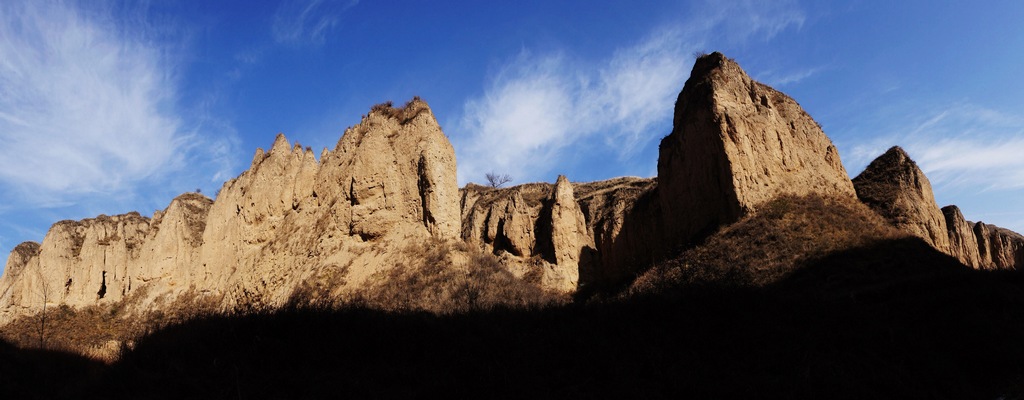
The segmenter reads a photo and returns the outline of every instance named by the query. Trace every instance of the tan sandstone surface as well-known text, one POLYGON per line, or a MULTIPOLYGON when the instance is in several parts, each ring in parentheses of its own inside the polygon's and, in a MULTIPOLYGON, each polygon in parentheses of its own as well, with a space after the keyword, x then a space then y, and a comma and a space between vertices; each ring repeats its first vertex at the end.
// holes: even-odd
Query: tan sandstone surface
POLYGON ((215 200, 193 193, 181 195, 149 219, 137 213, 55 223, 41 243, 23 243, 12 251, 0 282, 0 322, 41 309, 43 304, 81 306, 114 302, 139 294, 142 306, 152 309, 185 294, 216 299, 223 307, 283 305, 303 286, 326 288, 326 295, 342 295, 396 265, 408 264, 403 247, 428 240, 460 240, 499 257, 504 267, 518 277, 536 277, 543 288, 564 293, 622 283, 660 259, 674 257, 717 230, 757 210, 760 205, 782 194, 810 194, 862 200, 898 227, 916 235, 976 268, 1011 268, 1024 264, 1024 237, 991 225, 968 223, 957 210, 939 212, 926 177, 900 148, 891 149, 851 183, 834 146, 818 125, 792 98, 750 78, 734 61, 715 53, 699 57, 677 100, 672 131, 660 143, 657 178, 619 178, 581 184, 560 175, 554 183, 530 183, 508 188, 457 186, 455 152, 426 103, 417 98, 402 107, 378 104, 356 125, 346 130, 333 150, 323 149, 318 159, 313 151, 278 135, 269 151, 257 150, 249 169, 223 185, 215 200))
POLYGON ((872 161, 866 169, 853 180, 859 199, 899 228, 923 239, 937 249, 947 253, 951 252, 945 217, 936 203, 930 182, 914 161, 906 153, 901 147, 894 146, 885 153, 872 161))
POLYGON ((894 226, 908 233, 921 238, 934 247, 958 259, 965 265, 978 269, 1009 269, 1024 265, 1024 238, 1014 232, 991 225, 968 222, 957 206, 953 205, 940 209, 936 203, 929 180, 902 148, 895 146, 877 158, 853 181, 859 198, 894 226))
POLYGON ((665 234, 671 246, 701 238, 753 211, 761 204, 781 194, 805 195, 811 193, 854 197, 854 190, 835 147, 816 122, 790 97, 750 78, 735 62, 718 52, 699 57, 676 103, 673 132, 661 141, 658 168, 659 199, 666 229, 665 234))
POLYGON ((984 268, 979 251, 979 244, 973 229, 974 225, 967 221, 957 206, 951 205, 941 209, 944 216, 950 243, 949 254, 955 257, 968 266, 976 268, 984 268))
POLYGON ((377 271, 395 263, 401 252, 386 250, 429 237, 448 239, 458 238, 460 222, 454 151, 425 102, 415 99, 402 108, 378 105, 357 125, 347 130, 333 151, 324 150, 318 162, 311 149, 291 144, 280 134, 269 151, 257 150, 249 169, 223 185, 215 202, 199 194, 180 195, 164 210, 147 219, 137 213, 54 224, 41 244, 21 244, 8 260, 4 276, 0 280, 0 320, 41 309, 42 304, 80 306, 121 300, 145 286, 147 295, 146 303, 168 301, 184 293, 218 296, 226 307, 237 305, 279 305, 286 301, 299 284, 344 273, 344 281, 356 284, 377 271))

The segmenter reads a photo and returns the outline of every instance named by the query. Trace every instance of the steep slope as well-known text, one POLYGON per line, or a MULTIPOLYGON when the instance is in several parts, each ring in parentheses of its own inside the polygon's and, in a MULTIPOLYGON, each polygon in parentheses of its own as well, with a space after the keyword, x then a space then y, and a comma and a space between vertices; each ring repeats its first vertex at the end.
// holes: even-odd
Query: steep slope
POLYGON ((854 190, 836 149, 817 123, 790 97, 750 78, 735 62, 717 52, 699 57, 676 103, 673 132, 661 141, 658 165, 659 202, 664 218, 665 234, 669 247, 699 239, 757 209, 759 205, 781 194, 802 195, 812 193, 853 197, 854 190))
POLYGON ((873 161, 853 182, 859 199, 900 230, 921 238, 931 246, 958 259, 963 264, 978 269, 1012 269, 1024 265, 1024 237, 1011 231, 982 223, 973 223, 966 220, 959 208, 953 205, 939 209, 935 202, 930 183, 925 175, 901 147, 895 146, 873 161))
POLYGON ((950 241, 948 236, 945 216, 936 204, 930 183, 927 178, 917 165, 901 147, 894 146, 885 153, 872 161, 866 169, 853 180, 858 198, 888 220, 898 228, 921 238, 942 252, 950 253, 950 241))
POLYGON ((146 286, 148 304, 153 301, 165 302, 187 293, 221 299, 223 305, 281 305, 299 284, 350 271, 345 280, 355 283, 393 263, 398 251, 386 251, 412 240, 434 237, 442 239, 458 238, 460 222, 454 151, 425 102, 417 98, 399 109, 387 104, 377 106, 357 125, 346 130, 333 151, 324 150, 318 162, 311 149, 291 144, 280 134, 269 151, 257 150, 249 169, 223 185, 215 202, 199 194, 182 194, 150 219, 135 213, 54 224, 41 244, 28 243, 19 246, 8 260, 7 270, 0 280, 0 321, 41 309, 43 303, 76 306, 119 301, 138 289, 146 286))
POLYGON ((608 254, 614 250, 600 247, 594 241, 616 236, 627 219, 625 210, 630 210, 637 194, 649 192, 653 186, 653 180, 638 178, 623 178, 587 183, 571 183, 561 175, 554 184, 534 183, 499 189, 470 184, 461 190, 462 220, 462 239, 492 253, 504 255, 504 260, 508 263, 521 265, 520 273, 527 273, 531 265, 539 265, 548 287, 565 291, 575 290, 579 284, 597 280, 595 269, 602 265, 601 254, 608 254))
POLYGON ((457 189, 454 151, 426 103, 416 98, 398 109, 389 103, 373 107, 360 123, 347 129, 333 150, 323 149, 318 160, 314 152, 278 135, 269 151, 257 150, 249 169, 223 185, 215 201, 198 194, 184 194, 149 219, 136 213, 55 224, 42 243, 20 245, 8 259, 8 271, 0 280, 0 321, 41 309, 43 304, 80 306, 116 302, 145 287, 145 307, 187 295, 214 299, 225 307, 279 307, 303 287, 315 287, 329 296, 345 295, 371 278, 409 260, 399 249, 429 239, 464 241, 499 257, 516 279, 536 279, 545 288, 564 292, 621 285, 661 260, 673 258, 781 196, 817 196, 844 201, 859 198, 899 228, 925 239, 930 245, 980 268, 1007 268, 1021 264, 1024 239, 986 224, 968 225, 958 213, 943 215, 936 207, 928 180, 899 147, 892 148, 851 183, 835 148, 818 124, 791 98, 750 78, 736 63, 717 52, 699 57, 676 102, 672 132, 660 141, 657 179, 623 178, 574 185, 561 175, 554 184, 533 183, 500 190, 473 185, 457 189), (957 225, 947 230, 947 217, 957 225))
POLYGON ((225 184, 211 210, 204 242, 214 244, 203 249, 201 266, 207 275, 205 287, 226 289, 229 304, 281 304, 300 282, 322 275, 334 275, 347 267, 349 283, 357 283, 395 261, 387 258, 397 254, 383 250, 428 237, 456 238, 459 221, 454 151, 425 102, 415 99, 402 108, 394 108, 389 105, 376 106, 359 124, 346 130, 333 151, 324 151, 318 163, 310 149, 291 145, 280 135, 269 152, 258 151, 249 170, 225 184))
POLYGON ((864 204, 846 196, 801 195, 784 195, 762 204, 758 210, 735 223, 718 231, 700 245, 686 251, 676 258, 664 261, 642 275, 634 282, 630 291, 635 294, 671 292, 682 285, 695 284, 707 284, 729 286, 763 286, 776 283, 832 254, 857 248, 868 247, 880 242, 901 239, 909 235, 894 228, 864 204))
MULTIPOLYGON (((577 199, 586 221, 588 238, 580 256, 580 284, 614 284, 631 278, 654 262, 700 243, 706 236, 756 210, 758 206, 782 194, 804 195, 809 194, 855 198, 855 192, 836 149, 817 123, 791 98, 750 78, 735 62, 718 53, 699 57, 676 102, 673 131, 661 141, 657 180, 595 182, 601 189, 587 189, 587 184, 576 184, 577 199)), ((522 204, 510 191, 518 191, 526 201, 549 197, 550 185, 530 184, 490 194, 478 187, 463 189, 463 238, 482 243, 494 251, 504 250, 515 255, 530 256, 550 238, 537 236, 540 217, 546 209, 537 201, 530 212, 521 212, 522 204)))
POLYGON ((1012 269, 1024 267, 1024 237, 1015 232, 992 225, 979 222, 973 225, 973 235, 977 241, 979 260, 978 268, 987 269, 1012 269))
POLYGON ((975 268, 984 268, 979 251, 979 243, 973 229, 974 225, 967 221, 962 214, 960 209, 955 204, 941 208, 944 217, 950 242, 949 254, 955 257, 966 265, 975 268))

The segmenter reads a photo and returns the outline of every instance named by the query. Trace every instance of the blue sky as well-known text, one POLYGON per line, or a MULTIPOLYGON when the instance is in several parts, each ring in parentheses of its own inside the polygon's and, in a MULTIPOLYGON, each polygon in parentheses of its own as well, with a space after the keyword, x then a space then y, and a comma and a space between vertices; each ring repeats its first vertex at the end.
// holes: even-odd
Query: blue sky
POLYGON ((398 105, 418 94, 429 103, 457 151, 460 184, 480 180, 487 171, 509 173, 517 183, 554 180, 561 173, 576 181, 655 175, 658 141, 671 130, 673 101, 689 74, 695 51, 723 51, 759 80, 791 95, 819 122, 838 147, 847 170, 854 176, 891 145, 902 145, 928 174, 940 205, 958 204, 969 220, 981 220, 1024 232, 1024 15, 1024 2, 818 1, 551 1, 479 2, 286 0, 279 2, 170 0, 145 2, 13 0, 0 3, 0 239, 3 255, 21 241, 41 241, 52 222, 139 210, 144 216, 165 207, 175 195, 198 188, 209 195, 246 168, 256 147, 268 147, 278 132, 315 149, 333 148, 345 127, 355 124, 371 105, 392 99, 398 105))

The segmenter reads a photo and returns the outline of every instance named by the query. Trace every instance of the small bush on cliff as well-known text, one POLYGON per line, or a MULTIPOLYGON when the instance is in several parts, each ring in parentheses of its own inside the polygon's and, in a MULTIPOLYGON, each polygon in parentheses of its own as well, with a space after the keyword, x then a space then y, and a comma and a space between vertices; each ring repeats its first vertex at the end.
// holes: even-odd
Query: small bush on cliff
POLYGON ((401 124, 405 124, 412 120, 422 112, 426 108, 425 104, 419 96, 415 96, 401 107, 395 107, 393 102, 389 100, 383 103, 377 104, 371 107, 371 113, 379 113, 389 117, 399 120, 401 124))
POLYGON ((484 175, 487 181, 487 186, 494 188, 499 188, 512 181, 512 177, 507 174, 500 174, 492 172, 489 172, 484 175))

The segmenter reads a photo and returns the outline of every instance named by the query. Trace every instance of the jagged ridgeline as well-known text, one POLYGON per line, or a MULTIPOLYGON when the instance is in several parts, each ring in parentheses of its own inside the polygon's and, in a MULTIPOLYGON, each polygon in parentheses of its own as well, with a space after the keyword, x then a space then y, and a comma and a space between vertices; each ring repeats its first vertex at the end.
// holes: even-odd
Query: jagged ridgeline
POLYGON ((672 132, 661 141, 657 178, 622 178, 578 184, 560 176, 555 183, 533 183, 502 189, 472 185, 457 187, 455 152, 426 103, 417 98, 402 106, 377 105, 356 125, 346 130, 333 150, 323 149, 318 160, 313 152, 278 135, 269 151, 257 150, 249 169, 224 184, 215 200, 193 192, 176 197, 167 208, 148 218, 137 213, 55 223, 41 243, 22 243, 11 252, 0 284, 0 323, 41 310, 44 305, 80 307, 116 303, 130 297, 139 309, 154 309, 183 296, 206 298, 225 310, 240 307, 281 307, 304 288, 317 287, 317 296, 340 299, 372 288, 399 266, 413 266, 410 244, 457 243, 441 262, 448 268, 469 270, 478 253, 496 256, 504 273, 547 292, 563 294, 621 286, 660 260, 676 257, 780 196, 817 196, 863 202, 896 227, 975 268, 1002 269, 1024 265, 1024 237, 984 223, 970 224, 954 206, 939 210, 926 177, 900 148, 888 151, 852 182, 835 147, 819 126, 792 98, 750 78, 734 61, 715 53, 699 57, 676 102, 672 132))

